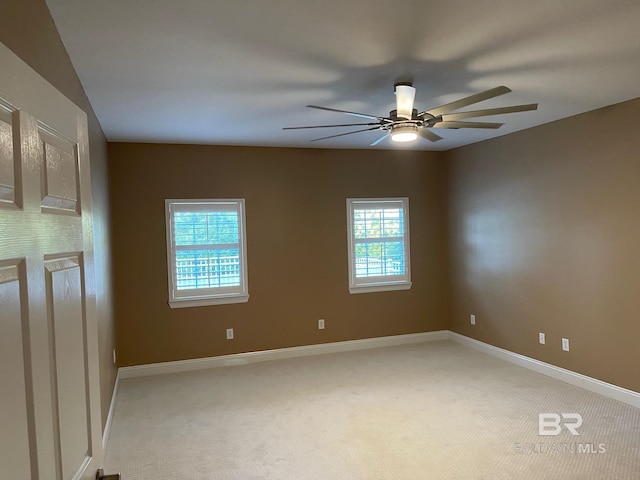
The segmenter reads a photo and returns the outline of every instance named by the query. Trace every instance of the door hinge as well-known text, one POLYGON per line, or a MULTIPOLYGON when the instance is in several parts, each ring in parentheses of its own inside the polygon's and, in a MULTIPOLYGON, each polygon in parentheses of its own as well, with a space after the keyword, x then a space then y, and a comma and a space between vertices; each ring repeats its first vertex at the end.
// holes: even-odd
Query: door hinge
POLYGON ((98 469, 96 475, 96 480, 119 480, 122 478, 121 477, 120 473, 105 475, 103 469, 98 469))

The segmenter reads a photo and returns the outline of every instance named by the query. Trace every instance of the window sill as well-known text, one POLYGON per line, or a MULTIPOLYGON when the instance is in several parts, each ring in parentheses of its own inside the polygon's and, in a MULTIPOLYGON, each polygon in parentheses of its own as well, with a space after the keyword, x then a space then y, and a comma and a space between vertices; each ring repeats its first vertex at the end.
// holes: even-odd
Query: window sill
POLYGON ((350 294, 370 293, 387 291, 408 290, 412 287, 412 282, 393 282, 391 283, 361 284, 362 285, 350 285, 349 290, 350 294))
POLYGON ((182 308, 206 306, 227 304, 244 303, 248 302, 249 298, 249 294, 234 294, 232 295, 222 295, 214 297, 204 298, 193 298, 177 299, 168 302, 171 308, 182 308))

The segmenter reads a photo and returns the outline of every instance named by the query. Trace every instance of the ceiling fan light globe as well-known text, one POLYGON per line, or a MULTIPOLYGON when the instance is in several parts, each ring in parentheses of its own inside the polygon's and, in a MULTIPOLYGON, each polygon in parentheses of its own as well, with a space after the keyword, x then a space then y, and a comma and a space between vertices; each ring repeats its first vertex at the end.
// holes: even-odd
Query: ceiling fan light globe
POLYGON ((392 140, 400 143, 413 141, 417 139, 417 134, 414 132, 407 132, 405 133, 400 133, 392 134, 392 140))
POLYGON ((397 127, 392 130, 391 135, 392 140, 396 142, 408 142, 415 141, 418 137, 417 128, 410 126, 405 126, 403 127, 397 127))

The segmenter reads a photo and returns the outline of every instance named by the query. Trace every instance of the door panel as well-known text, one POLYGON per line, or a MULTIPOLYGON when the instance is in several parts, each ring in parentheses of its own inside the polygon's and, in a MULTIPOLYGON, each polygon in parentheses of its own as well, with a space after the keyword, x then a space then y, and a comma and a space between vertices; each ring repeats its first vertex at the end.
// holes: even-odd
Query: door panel
POLYGON ((99 388, 97 329, 93 259, 91 201, 86 115, 0 43, 0 380, 2 384, 0 419, 0 477, 22 480, 82 480, 93 478, 103 459, 99 388))
POLYGON ((48 328, 51 355, 52 375, 55 379, 54 390, 54 404, 58 406, 54 413, 54 421, 59 432, 57 441, 59 445, 57 462, 62 471, 61 478, 71 478, 90 455, 89 449, 90 435, 89 425, 90 421, 88 407, 89 401, 85 378, 84 323, 82 303, 83 294, 82 289, 80 259, 76 256, 45 261, 47 297, 48 328))
POLYGON ((10 435, 0 435, 0 465, 8 467, 8 472, 3 472, 3 478, 32 479, 31 471, 26 390, 26 369, 24 358, 25 329, 26 325, 21 306, 21 292, 24 287, 24 277, 21 273, 20 262, 6 262, 0 269, 0 305, 2 305, 2 321, 0 325, 0 384, 2 388, 0 392, 0 424, 10 435))
POLYGON ((13 204, 15 199, 15 187, 14 164, 15 160, 13 154, 13 120, 10 109, 6 106, 0 103, 0 203, 6 203, 13 204))
POLYGON ((41 158, 41 194, 43 211, 50 213, 64 213, 77 214, 78 194, 78 170, 77 152, 74 144, 55 132, 40 125, 38 131, 42 149, 39 153, 41 158))

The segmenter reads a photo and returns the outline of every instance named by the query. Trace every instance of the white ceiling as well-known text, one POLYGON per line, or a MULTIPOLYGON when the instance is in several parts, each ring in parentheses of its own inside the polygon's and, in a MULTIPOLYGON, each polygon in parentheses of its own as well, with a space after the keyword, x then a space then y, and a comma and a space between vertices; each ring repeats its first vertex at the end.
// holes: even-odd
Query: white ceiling
MULTIPOLYGON (((436 130, 444 139, 436 144, 423 139, 405 149, 444 150, 520 130, 640 96, 640 0, 109 0, 46 0, 63 41, 109 141, 119 141, 345 148, 368 148, 381 132, 367 132, 310 144, 311 138, 349 131, 345 129, 282 131, 285 126, 351 123, 354 117, 305 108, 308 103, 384 116, 394 107, 393 83, 412 79, 417 90, 416 107, 421 111, 503 84, 514 92, 467 108, 471 109, 538 102, 540 110, 479 119, 508 122, 499 130, 436 130)), ((388 140, 374 148, 400 148, 388 140)))

